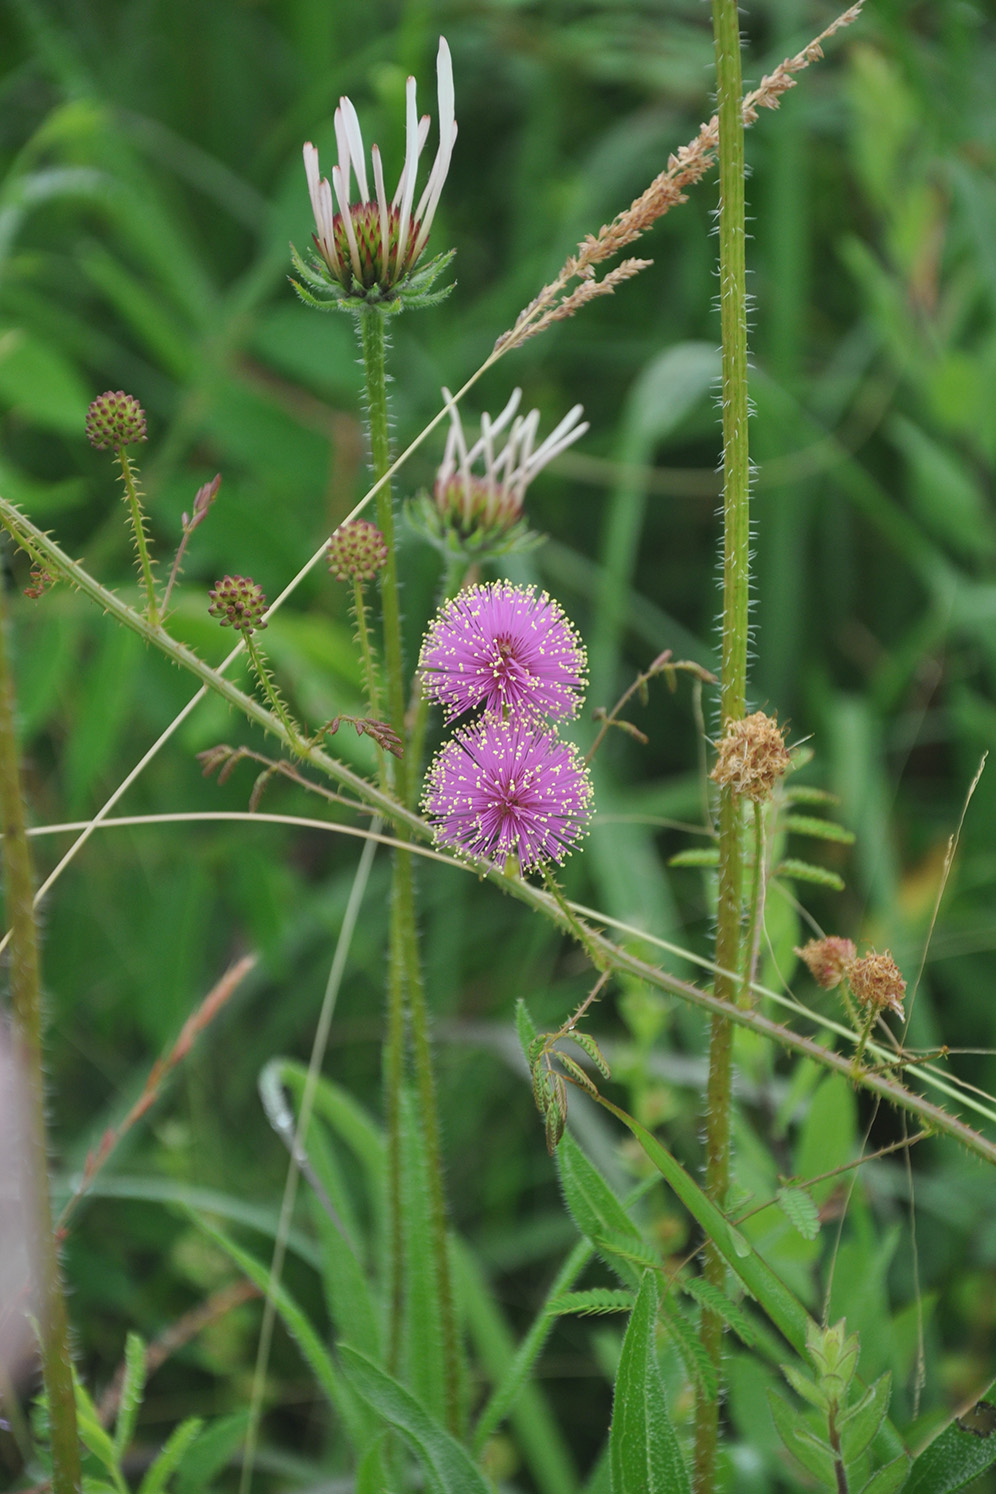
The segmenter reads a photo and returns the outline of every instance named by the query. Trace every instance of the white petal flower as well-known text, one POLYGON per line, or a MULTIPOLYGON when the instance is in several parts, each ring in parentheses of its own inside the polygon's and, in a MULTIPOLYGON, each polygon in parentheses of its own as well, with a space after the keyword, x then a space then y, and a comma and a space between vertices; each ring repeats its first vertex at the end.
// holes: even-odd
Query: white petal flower
POLYGON ((587 431, 589 423, 581 420, 582 405, 575 405, 538 447, 536 441, 540 413, 536 408, 523 417, 517 413, 523 391, 515 389, 505 408, 493 419, 486 413, 482 414, 480 434, 472 446, 467 444, 460 413, 446 388, 441 392, 449 406, 451 424, 444 455, 436 477, 434 496, 439 513, 456 518, 462 528, 507 528, 520 519, 526 489, 540 470, 587 431))
POLYGON ((320 174, 318 151, 310 141, 303 146, 304 163, 316 229, 313 240, 331 276, 352 296, 374 291, 381 297, 404 284, 423 254, 450 162, 457 133, 451 57, 445 38, 440 38, 437 60, 439 140, 436 156, 418 206, 413 211, 419 160, 430 130, 430 116, 417 117, 415 78, 408 77, 406 89, 406 149, 404 166, 392 201, 388 203, 379 146, 371 147, 373 190, 371 194, 362 135, 356 109, 348 98, 342 97, 333 119, 339 160, 331 171, 331 182, 320 174), (354 179, 357 197, 351 196, 354 179))

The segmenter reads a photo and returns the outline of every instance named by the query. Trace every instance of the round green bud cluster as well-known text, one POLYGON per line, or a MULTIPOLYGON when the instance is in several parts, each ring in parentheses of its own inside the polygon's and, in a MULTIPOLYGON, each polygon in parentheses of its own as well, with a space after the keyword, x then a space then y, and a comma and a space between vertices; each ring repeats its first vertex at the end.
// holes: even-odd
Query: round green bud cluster
POLYGON ((332 537, 327 547, 326 558, 330 572, 336 580, 371 581, 387 563, 388 549, 383 534, 375 525, 365 520, 359 519, 342 524, 332 537))
POLYGON ((88 409, 86 424, 86 434, 91 445, 99 451, 110 447, 119 448, 147 440, 146 414, 137 399, 121 390, 105 392, 92 401, 88 409))
POLYGON ((267 599, 261 587, 249 578, 225 575, 210 592, 211 604, 208 610, 210 615, 220 619, 222 626, 232 626, 236 631, 248 634, 268 626, 262 617, 267 607, 267 599))

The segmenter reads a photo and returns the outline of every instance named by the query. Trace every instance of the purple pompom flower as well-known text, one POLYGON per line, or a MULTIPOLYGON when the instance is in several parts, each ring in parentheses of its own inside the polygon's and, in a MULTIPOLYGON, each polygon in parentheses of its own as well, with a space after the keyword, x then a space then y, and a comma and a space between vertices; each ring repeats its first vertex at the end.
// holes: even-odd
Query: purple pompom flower
POLYGON ((419 665, 427 698, 442 705, 448 721, 481 705, 494 712, 523 711, 556 719, 575 717, 581 705, 586 679, 586 653, 576 633, 557 602, 546 595, 502 581, 469 587, 445 604, 426 632, 419 665))
POLYGON ((535 722, 520 716, 504 719, 489 713, 474 724, 460 730, 439 751, 428 769, 422 807, 432 824, 437 842, 464 854, 503 865, 509 856, 516 856, 523 873, 551 861, 560 863, 589 826, 592 791, 589 775, 575 748, 535 722))

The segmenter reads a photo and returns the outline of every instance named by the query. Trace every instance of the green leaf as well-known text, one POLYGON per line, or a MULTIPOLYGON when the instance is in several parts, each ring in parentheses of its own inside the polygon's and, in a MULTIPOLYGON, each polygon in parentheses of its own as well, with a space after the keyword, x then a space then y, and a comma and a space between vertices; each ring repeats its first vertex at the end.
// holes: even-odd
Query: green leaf
POLYGON ((690 1494, 690 1485, 677 1436, 666 1408, 664 1385, 656 1355, 655 1336, 658 1297, 655 1273, 645 1272, 623 1343, 615 1386, 609 1450, 612 1494, 690 1494))
POLYGON ((73 1380, 78 1434, 84 1446, 110 1473, 119 1494, 127 1490, 127 1485, 121 1473, 120 1462, 111 1436, 101 1424, 95 1406, 86 1389, 79 1380, 74 1369, 73 1380))
POLYGON ((182 1460, 186 1452, 198 1437, 204 1425, 203 1419, 192 1416, 175 1428, 160 1453, 153 1462, 139 1488, 139 1494, 163 1494, 167 1482, 182 1460))
POLYGON ((878 1434, 887 1412, 891 1393, 891 1375, 887 1372, 881 1376, 857 1402, 838 1418, 842 1449, 847 1464, 855 1463, 871 1446, 878 1434))
POLYGON ((125 1368, 114 1435, 114 1449, 119 1462, 123 1456, 132 1439, 137 1412, 141 1404, 146 1376, 146 1346, 138 1334, 129 1331, 126 1339, 125 1354, 125 1368))
POLYGON ((947 1494, 963 1488, 996 1462, 996 1408, 985 1399, 979 1401, 972 1412, 949 1423, 915 1460, 903 1494, 947 1494))
POLYGON ((719 863, 719 854, 718 849, 687 849, 669 857, 667 863, 669 867, 694 867, 717 868, 719 863))
POLYGON ((757 1343, 757 1333, 754 1326, 739 1304, 735 1302, 722 1290, 701 1277, 687 1277, 677 1283, 682 1290, 722 1318, 748 1348, 757 1343))
POLYGON ((844 891, 845 883, 839 875, 825 868, 816 866, 795 858, 785 858, 776 866, 774 874, 776 876, 823 886, 836 891, 844 891))
POLYGON ((834 1465, 835 1461, 830 1449, 821 1445, 812 1433, 802 1437, 803 1428, 797 1412, 780 1396, 771 1390, 768 1396, 769 1406, 776 1429, 785 1447, 800 1465, 826 1489, 833 1490, 837 1488, 834 1465))
POLYGON ((806 1354, 807 1330, 814 1323, 800 1302, 738 1230, 731 1224, 690 1175, 650 1132, 631 1116, 603 1096, 597 1102, 617 1117, 631 1132, 680 1200, 713 1241, 717 1249, 753 1297, 758 1301, 773 1323, 800 1354, 806 1354))
POLYGON ((588 1290, 574 1291, 561 1294, 549 1301, 546 1308, 552 1315, 583 1314, 599 1314, 632 1311, 635 1299, 633 1293, 621 1290, 605 1288, 597 1288, 588 1290))
MULTIPOLYGON (((905 1494, 909 1486, 906 1482, 910 1467, 911 1460, 908 1453, 903 1453, 874 1474, 859 1494, 899 1494, 900 1489, 905 1494)), ((939 1486, 931 1486, 932 1494, 943 1494, 939 1486)), ((962 1484, 944 1487, 961 1488, 962 1484)))
POLYGON ((605 1261, 619 1275, 626 1285, 637 1286, 641 1274, 621 1254, 617 1247, 625 1241, 628 1248, 640 1253, 646 1251, 642 1237, 616 1196, 574 1140, 570 1132, 566 1132, 555 1156, 568 1210, 581 1233, 588 1238, 605 1261))
POLYGON ((670 1334, 690 1377, 696 1384, 700 1393, 708 1400, 714 1400, 718 1394, 719 1386, 717 1371, 712 1362, 697 1330, 670 1298, 665 1298, 662 1315, 664 1325, 670 1334))
POLYGON ((232 1459, 244 1440, 249 1420, 249 1411, 240 1411, 215 1420, 206 1425, 200 1437, 188 1447, 177 1467, 174 1483, 175 1494, 213 1494, 218 1474, 232 1459))
POLYGON ((598 1236, 594 1242, 605 1260, 611 1256, 631 1263, 641 1271, 648 1269, 659 1270, 661 1263, 659 1252, 640 1237, 634 1238, 628 1233, 607 1232, 598 1236))
POLYGON ((811 1196, 804 1188, 792 1186, 779 1188, 775 1198, 778 1206, 797 1232, 806 1240, 813 1240, 818 1236, 820 1229, 820 1221, 818 1208, 811 1196))
POLYGON ((788 814, 782 822, 785 830, 817 838, 849 845, 854 843, 856 838, 853 832, 838 824, 819 817, 793 814, 788 814))
POLYGON ((523 999, 519 998, 516 1002, 515 1009, 515 1020, 517 1033, 521 1047, 529 1062, 531 1047, 537 1038, 537 1031, 534 1023, 523 999))
POLYGON ((406 1388, 365 1356, 342 1344, 339 1351, 344 1371, 354 1389, 384 1421, 404 1434, 413 1445, 426 1474, 428 1488, 435 1494, 491 1494, 487 1481, 464 1449, 406 1388))

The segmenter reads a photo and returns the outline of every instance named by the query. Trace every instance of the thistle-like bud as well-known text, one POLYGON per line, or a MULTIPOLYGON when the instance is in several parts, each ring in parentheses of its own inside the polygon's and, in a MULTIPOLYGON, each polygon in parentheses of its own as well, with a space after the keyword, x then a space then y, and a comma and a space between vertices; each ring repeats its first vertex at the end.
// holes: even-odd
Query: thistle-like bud
POLYGON ((340 526, 329 541, 326 552, 326 559, 330 573, 338 581, 371 581, 388 561, 388 549, 383 534, 373 523, 357 518, 340 526))
POLYGON ((834 989, 848 972, 848 968, 856 958, 856 946, 852 940, 839 937, 830 937, 819 940, 810 940, 803 948, 797 948, 793 951, 806 964, 817 983, 824 989, 834 989))
POLYGON ((121 390, 105 392, 92 401, 88 409, 86 424, 86 434, 91 445, 97 450, 120 448, 147 440, 147 428, 145 412, 137 399, 121 390))
POLYGON ((864 1008, 879 1010, 890 1009, 900 1016, 904 1016, 903 1001, 907 985, 889 951, 878 953, 872 951, 858 959, 854 960, 847 966, 846 977, 855 1000, 864 1008))
POLYGON ((263 616, 267 607, 267 599, 261 587, 249 578, 225 575, 210 592, 211 604, 208 610, 210 615, 219 619, 222 626, 231 626, 237 631, 248 635, 267 626, 263 616))
POLYGON ((776 783, 788 770, 792 760, 785 746, 783 730, 774 719, 760 711, 744 718, 728 722, 725 735, 717 745, 717 762, 710 776, 718 784, 731 786, 736 793, 758 803, 764 802, 770 798, 776 783))

